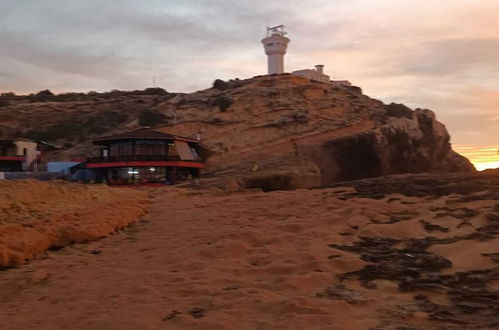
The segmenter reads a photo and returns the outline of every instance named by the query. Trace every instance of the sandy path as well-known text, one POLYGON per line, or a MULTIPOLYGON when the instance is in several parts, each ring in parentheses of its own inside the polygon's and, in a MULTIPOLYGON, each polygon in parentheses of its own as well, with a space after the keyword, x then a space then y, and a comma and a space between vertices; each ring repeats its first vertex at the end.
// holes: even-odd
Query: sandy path
MULTIPOLYGON (((218 196, 157 189, 149 214, 137 224, 100 241, 63 248, 19 268, 0 272, 0 329, 308 329, 365 329, 382 324, 389 324, 390 317, 400 318, 395 305, 411 300, 414 294, 399 292, 395 283, 379 280, 377 290, 364 289, 355 279, 344 282, 364 298, 351 304, 343 300, 334 300, 316 296, 328 286, 339 283, 336 275, 359 269, 365 264, 355 254, 330 248, 328 243, 350 244, 360 236, 413 235, 425 235, 419 219, 429 217, 428 208, 446 200, 437 200, 422 207, 419 199, 399 196, 377 200, 361 198, 338 199, 337 189, 305 190, 266 193, 254 192, 218 196), (383 220, 399 214, 410 214, 414 219, 390 225, 372 224, 373 219, 383 220)), ((428 322, 424 313, 416 312, 409 317, 412 324, 424 324, 428 322)))
MULTIPOLYGON (((25 266, 0 273, 0 323, 4 329, 149 329, 170 328, 229 329, 262 329, 289 328, 291 324, 297 328, 360 329, 351 316, 351 307, 343 301, 329 301, 315 297, 316 293, 333 281, 332 264, 327 257, 332 251, 325 245, 331 238, 330 234, 318 232, 312 225, 308 230, 296 216, 305 215, 309 219, 315 217, 309 208, 297 209, 307 201, 299 199, 300 192, 290 192, 294 197, 279 198, 280 193, 273 193, 273 200, 263 193, 245 194, 214 198, 201 196, 177 197, 170 193, 158 194, 149 215, 142 222, 122 232, 97 242, 65 248, 48 254, 45 259, 35 261, 25 266), (204 309, 204 317, 196 318, 188 313, 194 308, 204 309), (162 320, 174 310, 183 313, 170 320, 162 320), (192 203, 196 208, 181 209, 192 203), (98 254, 88 253, 94 250, 103 251, 98 254)), ((331 222, 330 218, 316 214, 320 223, 331 222)), ((338 270, 349 270, 348 262, 344 261, 345 266, 338 270)))

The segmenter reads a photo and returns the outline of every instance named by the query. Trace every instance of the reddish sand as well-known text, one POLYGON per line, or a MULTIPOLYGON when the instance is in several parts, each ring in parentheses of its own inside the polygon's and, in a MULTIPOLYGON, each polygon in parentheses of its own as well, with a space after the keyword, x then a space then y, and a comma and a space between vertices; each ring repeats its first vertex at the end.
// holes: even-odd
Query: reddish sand
POLYGON ((0 181, 0 268, 15 266, 21 264, 48 249, 56 249, 75 242, 84 242, 104 237, 135 221, 141 216, 145 214, 145 206, 148 202, 148 197, 146 193, 128 189, 113 189, 103 185, 95 185, 87 186, 60 181, 44 182, 32 180, 19 180, 17 181, 0 181))
MULTIPOLYGON (((356 279, 342 281, 361 298, 355 301, 335 300, 318 296, 328 286, 341 283, 336 275, 362 268, 366 263, 355 254, 330 248, 328 244, 351 244, 361 236, 380 237, 423 237, 427 234, 419 221, 423 219, 454 228, 457 232, 433 234, 438 237, 450 237, 458 232, 465 234, 471 231, 469 225, 456 229, 457 219, 434 216, 430 208, 450 204, 452 196, 432 199, 392 195, 379 200, 360 198, 340 199, 342 188, 263 193, 249 192, 230 194, 188 191, 164 188, 152 190, 153 202, 148 214, 135 225, 102 240, 73 246, 48 253, 41 258, 19 268, 0 272, 0 323, 3 329, 286 329, 365 329, 382 326, 378 329, 396 329, 395 325, 411 325, 419 329, 447 329, 448 324, 442 321, 431 326, 425 312, 408 310, 414 294, 399 291, 394 281, 376 280, 377 290, 363 288, 356 279), (372 220, 384 220, 399 214, 410 214, 412 219, 390 224, 374 224, 372 220)), ((497 240, 485 244, 467 241, 431 247, 438 253, 455 261, 458 270, 478 269, 495 265, 492 260, 480 255, 485 252, 492 252, 497 240)), ((479 210, 488 209, 496 201, 475 201, 466 205, 479 210)), ((424 292, 441 304, 446 298, 434 292, 424 292)), ((480 214, 471 220, 474 225, 480 225, 485 221, 480 214)), ((453 207, 462 206, 458 201, 453 207)))

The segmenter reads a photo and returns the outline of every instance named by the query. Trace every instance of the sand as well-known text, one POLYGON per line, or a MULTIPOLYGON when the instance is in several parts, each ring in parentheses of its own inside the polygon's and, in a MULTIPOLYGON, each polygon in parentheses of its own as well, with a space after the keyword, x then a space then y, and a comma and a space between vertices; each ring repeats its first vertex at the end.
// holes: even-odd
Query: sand
MULTIPOLYGON (((451 306, 445 290, 419 290, 408 292, 399 290, 397 280, 375 279, 366 287, 356 278, 341 279, 342 274, 362 269, 367 264, 358 253, 334 248, 330 244, 350 246, 364 237, 397 238, 451 237, 468 234, 487 223, 485 217, 493 211, 497 201, 484 196, 482 200, 462 202, 456 194, 437 197, 410 197, 392 193, 378 199, 348 196, 352 188, 333 188, 314 190, 279 191, 266 193, 255 191, 233 193, 192 191, 170 188, 150 189, 153 199, 147 214, 138 223, 104 239, 84 244, 76 244, 49 253, 19 268, 0 272, 0 323, 3 329, 302 329, 492 329, 471 324, 429 319, 430 311, 423 311, 414 299, 415 294, 424 295, 437 304, 451 306), (454 211, 466 206, 477 211, 476 215, 468 217, 471 224, 457 228, 462 220, 445 214, 441 207, 449 207, 454 211), (428 232, 422 221, 448 228, 447 232, 428 232)), ((427 250, 452 260, 454 266, 441 271, 448 273, 497 267, 497 263, 481 253, 498 252, 497 239, 480 241, 470 239, 448 244, 433 245, 427 250)), ((498 291, 497 283, 490 283, 498 291)))
POLYGON ((87 186, 60 181, 44 182, 32 180, 18 180, 16 181, 0 181, 0 268, 17 266, 49 249, 57 249, 72 243, 89 241, 104 237, 132 223, 145 214, 149 194, 135 190, 112 188, 102 185, 91 185, 87 186))

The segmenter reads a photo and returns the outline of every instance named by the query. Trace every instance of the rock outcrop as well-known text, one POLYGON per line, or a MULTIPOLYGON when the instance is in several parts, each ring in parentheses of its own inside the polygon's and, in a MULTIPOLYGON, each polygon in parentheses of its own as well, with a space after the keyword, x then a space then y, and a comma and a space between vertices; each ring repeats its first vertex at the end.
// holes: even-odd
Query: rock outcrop
MULTIPOLYGON (((412 110, 400 104, 388 105, 364 95, 358 87, 330 85, 286 74, 216 83, 213 88, 189 94, 160 93, 153 95, 129 92, 108 95, 92 94, 86 101, 30 103, 17 102, 2 108, 0 123, 6 133, 14 134, 13 123, 28 117, 26 130, 16 134, 33 133, 29 123, 40 124, 51 113, 57 113, 58 123, 79 123, 87 128, 67 130, 67 136, 58 140, 60 145, 64 141, 76 142, 55 154, 59 157, 87 156, 92 149, 88 141, 102 132, 99 122, 106 123, 106 134, 132 129, 144 121, 144 108, 149 112, 146 117, 155 119, 156 129, 187 136, 201 132, 204 144, 216 153, 208 162, 205 175, 230 180, 236 180, 243 186, 261 188, 265 190, 286 189, 324 185, 339 181, 401 173, 444 172, 462 172, 475 171, 470 161, 451 150, 449 135, 444 125, 437 121, 433 112, 425 109, 412 110), (98 121, 104 115, 110 120, 98 121)), ((52 119, 48 132, 59 124, 52 119)))

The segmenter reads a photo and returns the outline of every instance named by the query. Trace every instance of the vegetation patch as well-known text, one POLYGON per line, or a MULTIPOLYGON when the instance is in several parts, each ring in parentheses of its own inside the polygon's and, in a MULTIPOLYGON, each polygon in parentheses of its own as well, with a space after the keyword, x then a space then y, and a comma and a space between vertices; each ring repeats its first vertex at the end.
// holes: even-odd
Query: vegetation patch
POLYGON ((166 115, 161 113, 157 111, 147 109, 142 111, 139 115, 139 124, 143 126, 155 126, 161 123, 164 123, 168 118, 166 115))
POLYGON ((219 96, 212 100, 211 105, 213 106, 217 106, 221 112, 225 112, 230 106, 232 104, 232 100, 228 97, 224 96, 219 96))

